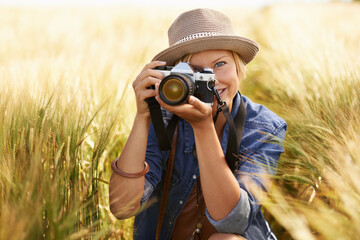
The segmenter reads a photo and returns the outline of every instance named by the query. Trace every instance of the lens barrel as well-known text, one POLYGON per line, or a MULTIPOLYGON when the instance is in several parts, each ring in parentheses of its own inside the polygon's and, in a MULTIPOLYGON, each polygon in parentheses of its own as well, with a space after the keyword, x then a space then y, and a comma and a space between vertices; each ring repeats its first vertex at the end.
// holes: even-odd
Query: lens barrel
POLYGON ((187 100, 189 96, 194 94, 194 87, 195 89, 194 83, 188 76, 181 74, 172 74, 167 76, 160 82, 159 89, 160 98, 166 103, 170 105, 178 105, 183 103, 187 100))

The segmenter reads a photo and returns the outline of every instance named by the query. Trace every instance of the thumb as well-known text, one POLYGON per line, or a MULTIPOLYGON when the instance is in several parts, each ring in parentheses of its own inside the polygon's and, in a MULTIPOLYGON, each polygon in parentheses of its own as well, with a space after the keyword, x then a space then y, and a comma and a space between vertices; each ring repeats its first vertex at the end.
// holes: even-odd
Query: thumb
POLYGON ((202 113, 206 113, 206 109, 207 105, 203 102, 201 101, 197 98, 193 96, 190 96, 188 100, 189 105, 190 104, 196 109, 202 113))

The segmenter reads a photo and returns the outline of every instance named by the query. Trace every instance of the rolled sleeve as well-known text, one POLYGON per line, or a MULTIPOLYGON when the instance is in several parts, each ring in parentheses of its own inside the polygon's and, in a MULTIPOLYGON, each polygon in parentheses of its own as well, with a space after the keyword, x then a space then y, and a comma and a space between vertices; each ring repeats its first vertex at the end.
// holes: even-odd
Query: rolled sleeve
POLYGON ((241 189, 240 188, 241 194, 241 196, 237 204, 233 210, 224 218, 218 221, 213 220, 207 210, 206 211, 206 215, 209 220, 209 221, 215 228, 218 232, 223 233, 229 233, 238 234, 242 235, 248 227, 250 214, 251 210, 250 204, 247 192, 245 190, 241 189))
POLYGON ((144 190, 141 200, 141 205, 142 205, 148 201, 154 189, 154 188, 150 182, 145 178, 144 190))

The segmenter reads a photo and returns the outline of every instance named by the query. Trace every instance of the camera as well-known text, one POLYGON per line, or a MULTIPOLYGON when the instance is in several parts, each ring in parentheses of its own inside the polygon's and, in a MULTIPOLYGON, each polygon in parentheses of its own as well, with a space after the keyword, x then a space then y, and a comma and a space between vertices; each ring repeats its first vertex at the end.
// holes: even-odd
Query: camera
POLYGON ((170 105, 179 105, 187 101, 188 97, 192 95, 196 97, 200 100, 206 103, 211 105, 213 103, 214 95, 212 90, 215 86, 215 76, 211 68, 204 68, 201 72, 193 69, 188 63, 180 62, 174 66, 159 66, 154 69, 161 72, 165 75, 159 86, 159 94, 161 99, 166 103, 170 105))

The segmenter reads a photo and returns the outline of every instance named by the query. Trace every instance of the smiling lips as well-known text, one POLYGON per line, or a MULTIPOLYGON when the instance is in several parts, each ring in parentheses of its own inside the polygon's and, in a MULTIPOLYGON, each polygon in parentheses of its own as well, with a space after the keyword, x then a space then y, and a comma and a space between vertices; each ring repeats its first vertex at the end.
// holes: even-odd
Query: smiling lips
MULTIPOLYGON (((226 88, 222 88, 224 89, 217 89, 218 93, 220 97, 220 99, 221 99, 223 95, 226 90, 226 88)), ((217 99, 214 93, 214 101, 213 99, 214 102, 218 100, 217 99)))
POLYGON ((222 96, 226 89, 226 88, 222 89, 218 89, 218 92, 220 96, 222 96))

